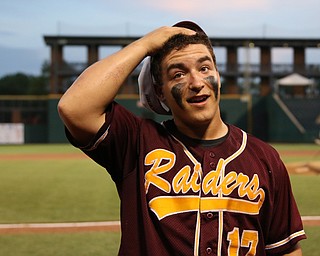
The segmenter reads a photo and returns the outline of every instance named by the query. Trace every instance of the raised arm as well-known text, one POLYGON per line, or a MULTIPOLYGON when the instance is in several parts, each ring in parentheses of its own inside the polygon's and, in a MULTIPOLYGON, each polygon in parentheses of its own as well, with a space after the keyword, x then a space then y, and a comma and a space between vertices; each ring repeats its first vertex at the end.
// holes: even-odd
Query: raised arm
POLYGON ((126 79, 134 69, 146 56, 151 54, 161 47, 164 42, 170 37, 178 33, 193 34, 194 32, 185 28, 171 27, 161 27, 132 43, 121 50, 95 63, 86 69, 77 79, 62 97, 59 102, 58 109, 60 116, 66 126, 74 138, 81 144, 86 145, 97 132, 104 122, 105 118, 105 108, 112 102, 121 86, 126 79))

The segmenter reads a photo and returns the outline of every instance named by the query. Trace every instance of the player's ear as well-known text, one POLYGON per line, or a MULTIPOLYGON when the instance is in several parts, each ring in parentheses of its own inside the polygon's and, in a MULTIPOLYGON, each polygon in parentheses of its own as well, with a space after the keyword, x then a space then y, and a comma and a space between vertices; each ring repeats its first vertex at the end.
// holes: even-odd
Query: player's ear
POLYGON ((216 75, 219 89, 221 89, 221 84, 220 75, 218 71, 216 71, 216 75))

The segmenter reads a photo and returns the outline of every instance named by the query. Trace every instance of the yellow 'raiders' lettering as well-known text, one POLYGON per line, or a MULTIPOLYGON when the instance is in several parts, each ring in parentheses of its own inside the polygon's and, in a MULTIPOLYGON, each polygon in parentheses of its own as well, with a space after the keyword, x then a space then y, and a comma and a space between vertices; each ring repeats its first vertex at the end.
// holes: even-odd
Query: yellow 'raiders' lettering
POLYGON ((164 179, 158 176, 158 174, 161 174, 166 172, 170 170, 173 166, 175 162, 175 154, 169 151, 162 149, 157 149, 148 153, 145 158, 145 165, 152 165, 152 166, 149 171, 146 172, 145 177, 145 186, 146 192, 147 194, 149 187, 151 183, 160 189, 168 193, 170 192, 171 188, 170 183, 164 179), (160 166, 162 160, 167 160, 168 162, 167 163, 160 166))
POLYGON ((259 178, 255 173, 254 175, 251 181, 250 181, 248 176, 242 173, 237 174, 237 173, 233 171, 227 174, 225 177, 221 178, 221 174, 223 166, 223 159, 220 159, 216 170, 211 171, 204 177, 203 182, 202 188, 204 193, 208 194, 210 191, 212 195, 217 195, 220 190, 224 196, 230 195, 238 186, 238 195, 243 198, 244 196, 248 196, 249 200, 253 200, 259 196, 260 196, 260 199, 264 199, 265 195, 263 189, 259 188, 259 178))
POLYGON ((226 165, 237 157, 231 156, 227 159, 219 159, 216 169, 209 172, 202 178, 202 172, 200 163, 192 161, 194 165, 193 170, 190 165, 183 166, 174 176, 171 183, 159 175, 170 171, 174 166, 176 159, 175 154, 167 150, 161 149, 155 149, 146 155, 145 160, 145 165, 152 167, 145 173, 145 188, 147 193, 151 184, 168 194, 167 196, 159 196, 152 199, 149 203, 149 207, 160 219, 173 214, 190 211, 197 211, 199 208, 201 212, 212 211, 226 211, 239 212, 247 214, 258 214, 265 198, 265 191, 260 187, 258 174, 254 174, 251 179, 246 175, 240 172, 231 171, 225 175, 224 172, 226 165), (178 193, 186 194, 191 191, 197 193, 201 191, 206 195, 212 195, 213 197, 200 197, 196 194, 192 196, 182 195, 178 193), (236 190, 240 198, 227 197, 236 190), (177 196, 169 195, 172 189, 177 196))
POLYGON ((220 159, 218 163, 216 171, 211 171, 204 177, 202 187, 204 193, 207 194, 211 191, 212 195, 217 195, 220 189, 219 183, 221 183, 221 173, 223 165, 223 159, 220 159))
POLYGON ((191 169, 190 166, 186 166, 181 169, 175 176, 172 183, 174 192, 178 194, 181 190, 182 193, 187 193, 191 188, 194 192, 198 192, 200 189, 200 180, 199 180, 201 173, 201 168, 200 164, 196 164, 193 173, 190 179, 190 173, 191 169))

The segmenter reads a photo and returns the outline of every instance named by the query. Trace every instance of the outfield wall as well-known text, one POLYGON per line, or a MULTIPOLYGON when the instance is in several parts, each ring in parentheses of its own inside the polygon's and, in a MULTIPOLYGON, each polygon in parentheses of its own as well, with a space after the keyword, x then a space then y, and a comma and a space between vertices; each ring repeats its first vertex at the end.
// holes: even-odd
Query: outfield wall
MULTIPOLYGON (((223 120, 228 123, 233 124, 265 141, 272 142, 289 142, 304 143, 313 142, 316 135, 316 131, 301 131, 279 104, 272 96, 264 97, 252 97, 249 95, 222 95, 220 106, 223 120)), ((1 123, 8 120, 14 123, 24 123, 25 131, 24 130, 25 143, 63 143, 67 142, 64 131, 64 128, 57 111, 57 105, 61 95, 51 95, 43 97, 22 97, 18 98, 10 97, 9 98, 1 97, 2 105, 10 106, 10 108, 3 108, 7 111, 5 112, 1 108, 0 113, 1 123)), ((137 115, 153 119, 159 122, 171 117, 158 115, 151 112, 140 106, 138 95, 119 95, 115 100, 137 115)))

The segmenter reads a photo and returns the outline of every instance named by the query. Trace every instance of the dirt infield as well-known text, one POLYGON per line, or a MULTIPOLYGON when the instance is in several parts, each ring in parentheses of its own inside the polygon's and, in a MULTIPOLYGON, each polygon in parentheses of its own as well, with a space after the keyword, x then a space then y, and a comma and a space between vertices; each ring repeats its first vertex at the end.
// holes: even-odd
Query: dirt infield
POLYGON ((287 169, 289 173, 293 174, 310 175, 319 175, 320 173, 320 161, 311 161, 313 162, 301 163, 294 163, 286 164, 287 169))
POLYGON ((320 146, 319 149, 313 150, 294 151, 289 150, 283 151, 278 151, 281 157, 301 157, 303 156, 308 157, 312 156, 311 159, 313 160, 304 161, 306 162, 300 162, 288 163, 287 162, 286 167, 289 173, 293 174, 312 175, 316 175, 320 174, 320 146))
POLYGON ((288 163, 287 162, 286 167, 289 173, 293 174, 310 175, 316 175, 320 174, 320 147, 315 149, 309 150, 298 151, 296 150, 278 150, 279 153, 282 158, 289 157, 306 157, 307 159, 311 159, 304 162, 298 162, 288 163))

